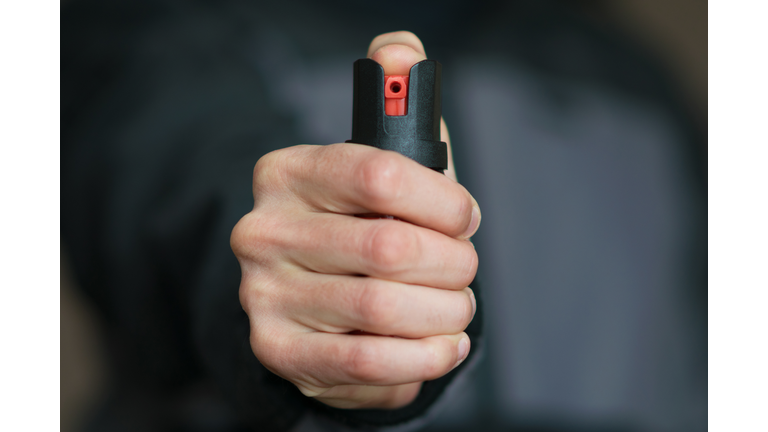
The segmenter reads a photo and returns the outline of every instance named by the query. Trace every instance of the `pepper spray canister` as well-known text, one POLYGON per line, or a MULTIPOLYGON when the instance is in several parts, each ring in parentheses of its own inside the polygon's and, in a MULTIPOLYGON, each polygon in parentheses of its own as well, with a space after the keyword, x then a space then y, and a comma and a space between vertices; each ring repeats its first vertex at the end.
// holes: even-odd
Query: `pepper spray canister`
POLYGON ((385 150, 395 151, 408 157, 425 166, 441 173, 447 168, 447 144, 440 140, 441 106, 441 64, 433 60, 424 60, 412 66, 408 76, 385 76, 383 67, 374 60, 365 58, 354 62, 353 120, 352 125, 352 138, 346 142, 368 145, 385 150))

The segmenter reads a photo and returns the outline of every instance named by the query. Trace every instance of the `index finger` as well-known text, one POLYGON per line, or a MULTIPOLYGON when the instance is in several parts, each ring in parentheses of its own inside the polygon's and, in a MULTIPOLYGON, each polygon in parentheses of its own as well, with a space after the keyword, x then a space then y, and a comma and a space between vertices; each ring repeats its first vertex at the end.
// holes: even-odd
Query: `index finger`
POLYGON ((291 179, 287 185, 298 198, 316 210, 344 214, 374 213, 393 216, 456 238, 470 238, 480 224, 480 210, 475 200, 462 185, 397 153, 357 144, 333 144, 326 146, 303 146, 304 151, 295 150, 284 155, 293 159, 290 163, 279 163, 287 172, 282 177, 291 179))

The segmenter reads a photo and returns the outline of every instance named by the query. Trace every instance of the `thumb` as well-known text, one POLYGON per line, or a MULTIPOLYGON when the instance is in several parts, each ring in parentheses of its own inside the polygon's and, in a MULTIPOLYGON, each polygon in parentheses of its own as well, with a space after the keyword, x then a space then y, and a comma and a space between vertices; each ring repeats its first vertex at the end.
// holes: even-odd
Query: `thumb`
MULTIPOLYGON (((368 57, 382 65, 385 75, 408 75, 412 66, 416 63, 426 59, 426 54, 422 43, 416 35, 407 31, 399 31, 380 35, 374 38, 368 49, 368 57)), ((445 172, 446 176, 456 181, 457 179, 454 164, 449 134, 444 121, 441 117, 441 140, 447 143, 448 150, 448 167, 445 172)))

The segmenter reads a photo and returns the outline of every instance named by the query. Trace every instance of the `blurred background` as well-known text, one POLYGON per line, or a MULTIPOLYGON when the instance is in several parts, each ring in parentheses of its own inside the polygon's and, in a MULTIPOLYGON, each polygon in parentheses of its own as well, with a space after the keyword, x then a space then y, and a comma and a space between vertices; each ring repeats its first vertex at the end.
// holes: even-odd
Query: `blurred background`
MULTIPOLYGON (((707 108, 707 2, 703 0, 622 0, 608 1, 587 0, 573 3, 567 7, 598 25, 624 35, 650 54, 676 87, 681 100, 701 134, 706 136, 707 108)), ((79 290, 71 272, 66 249, 62 248, 61 258, 61 429, 65 432, 80 430, 87 416, 99 400, 104 397, 111 381, 111 373, 106 359, 103 319, 100 313, 79 290)), ((367 41, 360 41, 360 56, 363 56, 367 41)), ((70 0, 64 0, 63 7, 67 6, 70 0)), ((430 46, 425 44, 429 54, 430 46)))

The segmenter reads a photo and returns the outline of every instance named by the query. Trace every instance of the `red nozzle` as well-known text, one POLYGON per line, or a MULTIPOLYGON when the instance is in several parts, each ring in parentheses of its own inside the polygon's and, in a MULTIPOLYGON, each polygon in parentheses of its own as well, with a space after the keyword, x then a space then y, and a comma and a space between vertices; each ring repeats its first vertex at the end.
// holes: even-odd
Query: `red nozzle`
POLYGON ((399 116, 406 115, 406 104, 408 92, 408 86, 409 76, 391 75, 393 76, 385 76, 385 113, 390 116, 399 116))

